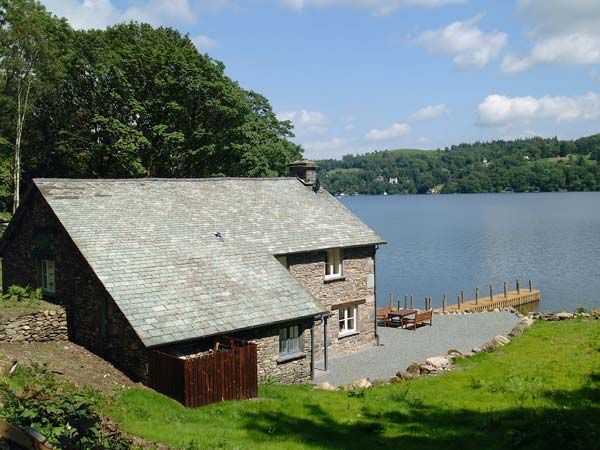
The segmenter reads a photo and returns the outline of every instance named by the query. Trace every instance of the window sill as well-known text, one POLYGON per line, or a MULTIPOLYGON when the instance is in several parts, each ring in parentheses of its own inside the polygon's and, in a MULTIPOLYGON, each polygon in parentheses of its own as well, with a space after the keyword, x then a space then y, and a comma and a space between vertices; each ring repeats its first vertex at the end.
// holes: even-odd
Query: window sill
POLYGON ((358 335, 360 334, 359 331, 352 331, 348 332, 341 333, 338 335, 338 339, 341 339, 358 335))
POLYGON ((303 358, 307 357, 305 352, 297 352, 292 354, 280 356, 277 360, 277 364, 285 363, 294 360, 303 358))
POLYGON ((324 281, 324 283, 328 283, 340 281, 344 281, 345 279, 345 277, 343 276, 339 276, 335 275, 337 276, 325 276, 324 281))

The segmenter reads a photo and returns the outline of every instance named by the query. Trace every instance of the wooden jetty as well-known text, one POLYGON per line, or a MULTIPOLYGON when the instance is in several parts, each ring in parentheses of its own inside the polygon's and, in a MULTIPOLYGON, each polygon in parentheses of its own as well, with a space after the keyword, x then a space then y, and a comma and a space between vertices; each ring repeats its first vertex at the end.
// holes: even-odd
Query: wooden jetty
POLYGON ((469 312, 492 311, 496 309, 500 309, 512 307, 516 308, 530 304, 539 303, 541 300, 541 291, 533 289, 531 281, 529 281, 529 288, 521 289, 518 279, 516 285, 516 290, 508 291, 508 285, 505 281, 503 292, 498 294, 494 294, 492 286, 490 285, 489 294, 481 296, 478 287, 475 292, 475 299, 469 300, 464 300, 464 291, 458 296, 456 304, 447 305, 446 297, 444 296, 442 307, 433 310, 438 313, 447 312, 469 312))

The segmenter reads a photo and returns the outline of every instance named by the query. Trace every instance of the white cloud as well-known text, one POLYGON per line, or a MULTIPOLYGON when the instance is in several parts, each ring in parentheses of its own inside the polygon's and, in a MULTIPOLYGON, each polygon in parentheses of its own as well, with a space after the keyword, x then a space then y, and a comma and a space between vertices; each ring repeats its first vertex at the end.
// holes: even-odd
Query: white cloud
POLYGON ((507 44, 507 33, 496 31, 485 32, 476 26, 483 16, 479 15, 469 20, 454 22, 443 28, 425 31, 416 38, 416 42, 422 45, 433 53, 444 53, 454 55, 453 61, 456 66, 463 69, 473 67, 483 67, 496 57, 507 44))
POLYGON ((214 39, 204 35, 200 35, 193 38, 192 37, 192 41, 196 47, 200 51, 205 51, 218 45, 220 45, 218 41, 214 39))
POLYGON ((569 122, 596 119, 600 118, 600 95, 592 92, 583 95, 571 97, 565 96, 547 96, 536 98, 530 96, 522 97, 509 97, 501 95, 490 95, 478 106, 479 120, 479 125, 490 126, 525 125, 537 120, 547 118, 553 119, 557 122, 569 122))
POLYGON ((387 15, 403 7, 436 7, 456 3, 464 3, 469 0, 278 0, 285 6, 296 11, 300 11, 307 7, 313 6, 318 7, 324 7, 347 6, 371 10, 380 15, 387 15))
POLYGON ((409 116, 409 120, 414 121, 431 120, 439 117, 450 112, 445 104, 439 104, 437 105, 429 105, 418 110, 409 116))
POLYGON ((290 120, 294 125, 295 131, 299 134, 323 134, 328 130, 327 125, 329 121, 328 117, 323 113, 317 111, 299 110, 297 111, 285 111, 277 114, 279 120, 290 120))
POLYGON ((347 131, 352 131, 355 127, 355 125, 353 124, 348 124, 344 126, 344 130, 347 131))
POLYGON ((559 64, 582 65, 600 63, 600 2, 595 0, 520 0, 518 4, 518 12, 526 24, 526 31, 535 40, 531 49, 526 55, 506 55, 501 68, 507 73, 515 73, 524 71, 540 64, 559 64))
MULTIPOLYGON (((189 0, 147 0, 134 2, 129 6, 119 7, 111 0, 41 0, 47 9, 57 16, 66 18, 74 28, 81 29, 102 28, 122 22, 135 21, 149 23, 155 26, 164 25, 187 24, 193 24, 197 22, 199 15, 199 8, 189 0)), ((212 0, 205 3, 214 3, 213 7, 217 7, 220 0, 212 0)), ((203 5, 204 9, 210 5, 203 5)))
POLYGON ((410 133, 411 129, 410 125, 403 123, 393 123, 389 128, 383 129, 373 129, 368 132, 365 137, 370 140, 385 140, 394 138, 402 136, 410 133))

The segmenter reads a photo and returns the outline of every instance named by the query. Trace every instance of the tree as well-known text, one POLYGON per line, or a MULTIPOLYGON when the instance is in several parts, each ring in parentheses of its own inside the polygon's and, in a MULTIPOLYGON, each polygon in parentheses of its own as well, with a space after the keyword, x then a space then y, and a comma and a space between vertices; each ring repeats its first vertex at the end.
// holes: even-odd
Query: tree
POLYGON ((14 147, 12 173, 13 195, 13 212, 18 207, 20 199, 22 146, 27 118, 46 74, 55 74, 59 71, 60 51, 56 45, 57 37, 67 30, 66 24, 50 15, 42 5, 32 0, 0 0, 0 76, 3 90, 2 94, 6 107, 4 114, 10 112, 14 126, 14 147))

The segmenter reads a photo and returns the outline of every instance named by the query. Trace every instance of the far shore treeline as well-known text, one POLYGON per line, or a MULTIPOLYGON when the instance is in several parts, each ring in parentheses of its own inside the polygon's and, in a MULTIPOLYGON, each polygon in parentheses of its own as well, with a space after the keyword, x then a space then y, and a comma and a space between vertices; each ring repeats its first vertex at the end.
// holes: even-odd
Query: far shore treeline
POLYGON ((321 182, 331 193, 350 195, 354 194, 449 193, 517 192, 588 191, 600 191, 600 134, 571 141, 566 140, 535 138, 456 145, 449 148, 434 150, 394 150, 378 151, 361 155, 346 155, 340 160, 318 160, 321 182))
POLYGON ((55 17, 35 0, 0 0, 0 211, 9 210, 13 203, 13 187, 20 184, 22 189, 32 177, 83 177, 88 178, 250 176, 274 176, 287 174, 287 163, 302 156, 302 149, 288 139, 293 136, 291 122, 278 120, 266 98, 255 92, 244 89, 225 75, 222 63, 200 53, 189 38, 172 29, 135 23, 117 25, 104 30, 81 31, 72 29, 66 20, 55 17))

